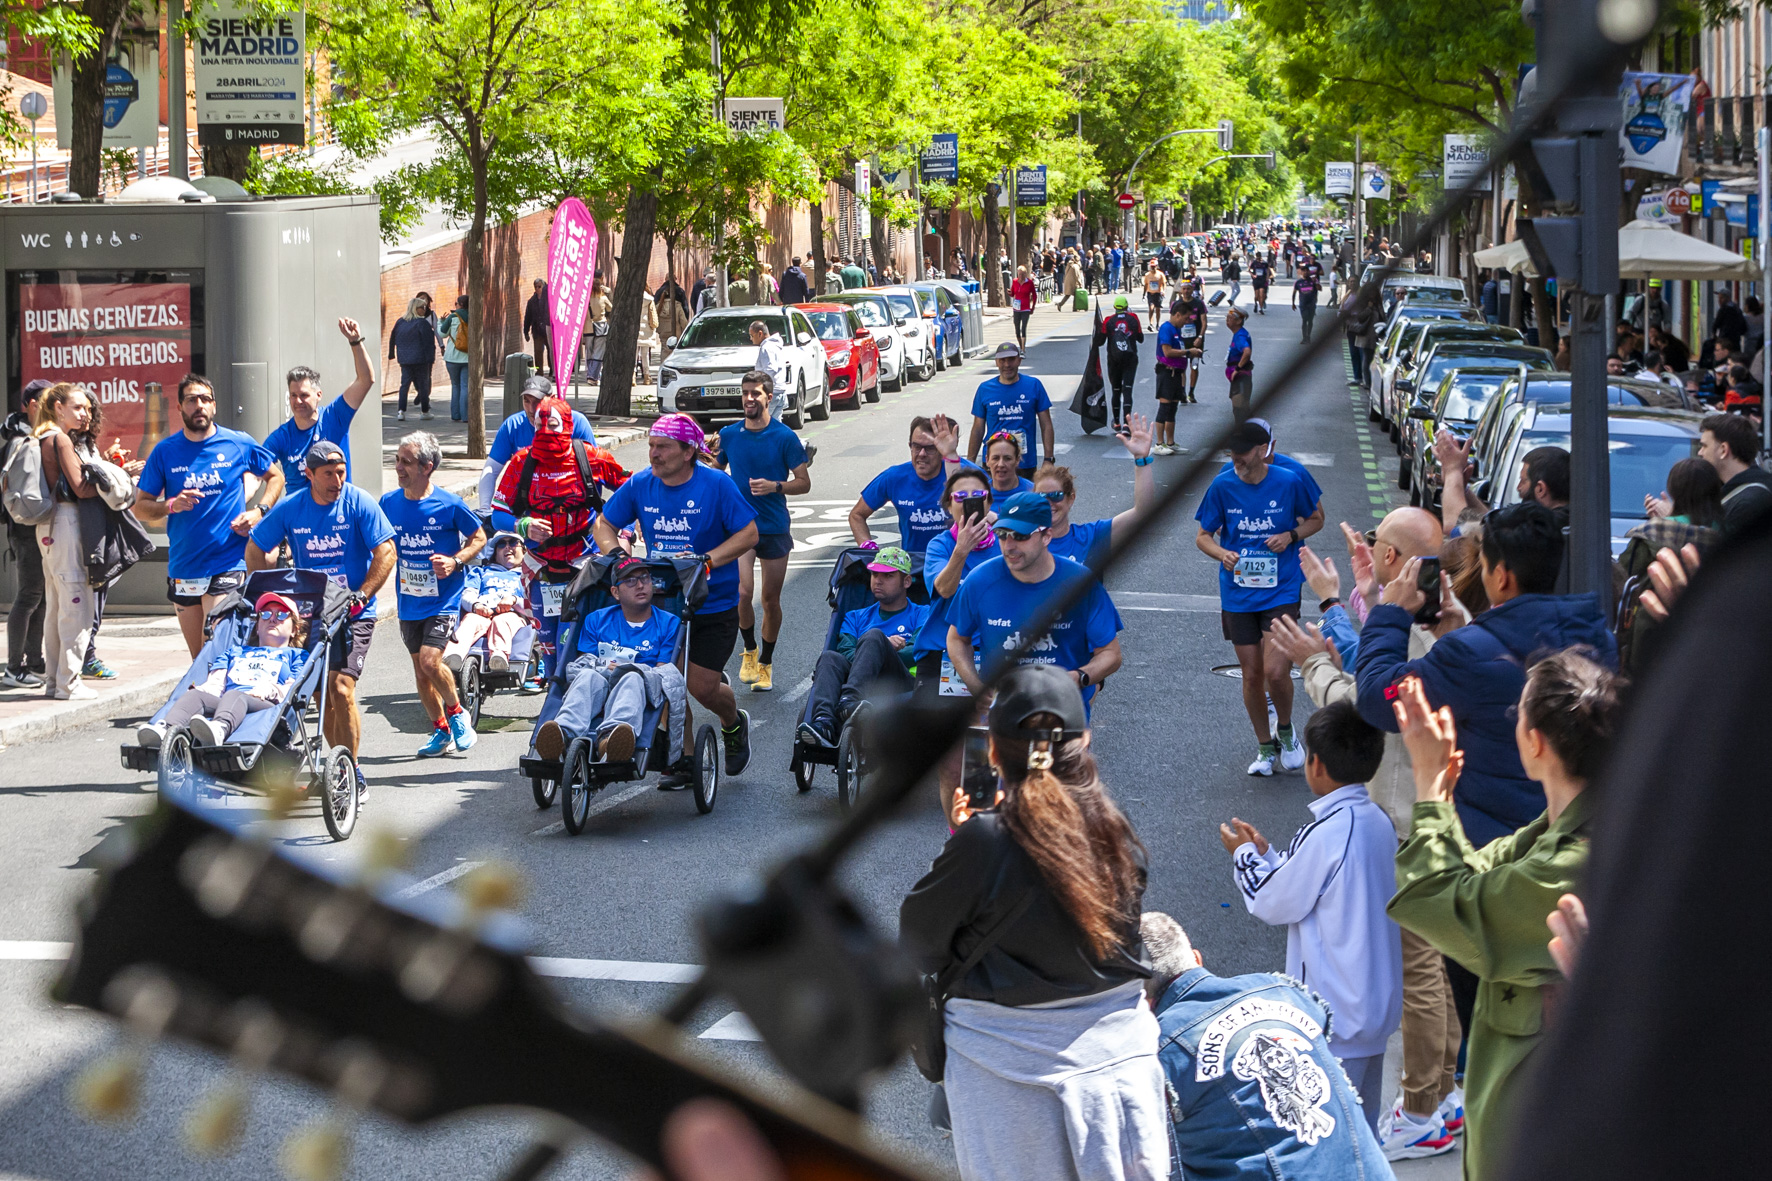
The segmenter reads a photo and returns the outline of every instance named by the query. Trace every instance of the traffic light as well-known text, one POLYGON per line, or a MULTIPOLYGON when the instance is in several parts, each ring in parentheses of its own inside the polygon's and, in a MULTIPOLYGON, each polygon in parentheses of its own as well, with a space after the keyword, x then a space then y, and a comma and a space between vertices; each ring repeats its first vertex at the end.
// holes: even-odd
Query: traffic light
POLYGON ((1229 153, 1233 150, 1234 134, 1234 127, 1232 119, 1221 119, 1218 123, 1218 146, 1220 151, 1229 153))

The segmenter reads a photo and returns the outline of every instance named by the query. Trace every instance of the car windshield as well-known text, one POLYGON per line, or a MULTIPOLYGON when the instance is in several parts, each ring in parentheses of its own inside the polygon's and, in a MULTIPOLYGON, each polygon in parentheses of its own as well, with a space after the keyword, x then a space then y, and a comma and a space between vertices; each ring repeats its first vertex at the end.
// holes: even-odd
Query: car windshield
MULTIPOLYGON (((1607 401, 1609 405, 1677 408, 1680 404, 1679 396, 1670 388, 1658 389, 1645 389, 1634 386, 1610 384, 1608 388, 1607 401)), ((1528 382, 1523 400, 1538 403, 1569 403, 1572 398, 1570 381, 1528 382)))
POLYGON ((834 311, 813 311, 807 313, 820 340, 837 341, 850 339, 850 331, 846 313, 834 311))
MULTIPOLYGON (((1646 519, 1645 497, 1652 494, 1658 496, 1666 486, 1668 473, 1675 462, 1696 455, 1699 439, 1683 434, 1650 434, 1628 433, 1620 428, 1628 424, 1615 419, 1609 423, 1610 515, 1615 518, 1646 519)), ((1570 435, 1562 431, 1533 430, 1525 432, 1518 454, 1522 457, 1535 446, 1548 445, 1569 449, 1570 435)))
POLYGON ((861 297, 859 298, 835 301, 844 303, 854 308, 864 325, 871 327, 888 327, 890 322, 877 298, 861 297))
POLYGON ((886 296, 893 309, 895 316, 915 319, 920 316, 920 312, 909 295, 892 293, 886 296))
POLYGON ((1422 386, 1427 387, 1435 386, 1444 375, 1452 369, 1483 364, 1519 363, 1530 369, 1547 370, 1551 367, 1551 361, 1536 349, 1516 350, 1484 350, 1477 352, 1436 355, 1429 364, 1422 386))
POLYGON ((1507 375, 1474 375, 1455 378, 1436 417, 1448 421, 1475 422, 1491 398, 1507 379, 1507 375))
MULTIPOLYGON (((709 348, 728 348, 753 346, 748 329, 754 318, 740 315, 699 316, 686 327, 676 347, 680 349, 709 348)), ((773 331, 780 332, 780 325, 778 321, 770 325, 773 331)))

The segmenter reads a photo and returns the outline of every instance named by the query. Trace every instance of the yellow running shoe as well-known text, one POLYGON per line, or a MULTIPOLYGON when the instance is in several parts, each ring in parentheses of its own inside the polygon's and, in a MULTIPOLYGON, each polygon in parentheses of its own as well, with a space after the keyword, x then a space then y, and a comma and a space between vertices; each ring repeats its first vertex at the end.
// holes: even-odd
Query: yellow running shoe
POLYGON ((757 681, 759 665, 758 660, 758 651, 754 649, 745 649, 739 674, 740 683, 748 685, 757 681))
POLYGON ((772 691, 772 665, 757 663, 756 672, 751 688, 753 692, 763 692, 772 691))

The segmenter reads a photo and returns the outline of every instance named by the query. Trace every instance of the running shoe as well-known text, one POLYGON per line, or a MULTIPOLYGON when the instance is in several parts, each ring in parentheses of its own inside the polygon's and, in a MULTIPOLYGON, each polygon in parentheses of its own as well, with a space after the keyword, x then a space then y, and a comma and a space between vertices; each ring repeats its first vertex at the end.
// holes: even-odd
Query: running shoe
POLYGON ((551 720, 543 723, 535 731, 534 748, 538 757, 552 761, 558 761, 562 756, 566 742, 564 732, 557 722, 551 720))
POLYGON ((82 673, 82 677, 102 680, 116 679, 117 673, 96 656, 85 663, 82 673))
POLYGON ((357 783, 357 789, 359 805, 361 807, 367 793, 367 782, 360 767, 358 767, 355 772, 357 783))
POLYGON ((756 675, 751 685, 752 692, 767 692, 772 691, 772 665, 759 662, 756 666, 756 675))
POLYGON ((96 690, 84 685, 78 685, 63 693, 53 693, 49 695, 55 700, 72 700, 76 701, 96 699, 100 696, 96 690))
POLYGON ((463 658, 461 654, 457 653, 446 653, 442 658, 442 663, 447 669, 453 673, 460 673, 463 663, 463 658))
POLYGON ((1387 1161, 1398 1161, 1439 1155, 1451 1150, 1455 1142, 1453 1134, 1447 1130, 1438 1114, 1427 1117, 1419 1117, 1403 1111, 1399 1107, 1393 1111, 1386 1127, 1382 1128, 1381 1147, 1387 1161))
POLYGON ((509 671, 509 659, 505 656, 493 651, 488 658, 488 671, 496 673, 504 673, 509 671))
POLYGON ((201 716, 192 718, 189 729, 194 740, 198 745, 209 746, 219 746, 225 744, 228 734, 228 725, 217 720, 201 716))
POLYGON ((427 740, 419 749, 417 753, 420 757, 435 757, 448 753, 453 750, 453 743, 449 730, 441 727, 434 727, 427 740))
POLYGON ((1464 1129, 1465 1117, 1462 1087, 1455 1087, 1438 1108, 1436 1114, 1440 1117, 1449 1133, 1460 1134, 1464 1129))
POLYGON ((163 743, 167 730, 163 723, 148 723, 137 728, 137 743, 140 747, 152 749, 159 748, 163 743))
POLYGON ((751 757, 750 736, 750 720, 747 711, 739 710, 738 720, 732 727, 721 727, 725 753, 725 774, 735 776, 743 772, 751 757))
POLYGON ((403 409, 396 412, 396 419, 399 421, 404 421, 406 417, 406 413, 403 409))
POLYGON ((625 723, 616 723, 598 739, 598 758, 605 762, 617 762, 629 759, 633 756, 635 745, 635 736, 632 727, 625 723))
POLYGON ((743 654, 739 676, 740 684, 751 685, 758 679, 759 662, 758 657, 759 653, 757 649, 746 648, 743 654))
POLYGON ((539 672, 522 683, 520 687, 520 692, 529 695, 545 693, 547 689, 546 680, 539 672))
POLYGON ((658 791, 676 791, 688 789, 695 781, 695 764, 692 756, 684 755, 672 764, 657 782, 656 787, 658 791))
POLYGON ((1254 776, 1272 776, 1275 772, 1275 765, 1279 757, 1279 749, 1276 744, 1268 743, 1261 743, 1258 748, 1258 757, 1248 767, 1247 774, 1254 776))
POLYGON ((0 689, 42 689, 45 683, 42 677, 28 670, 8 667, 0 673, 0 689))
POLYGON ((1281 768, 1288 771, 1295 771, 1303 768, 1306 761, 1306 753, 1298 739, 1295 730, 1289 727, 1277 732, 1279 747, 1279 760, 1281 768))
POLYGON ((829 748, 835 745, 833 741, 824 734, 813 721, 807 721, 800 724, 797 729, 797 736, 802 743, 809 746, 829 748))
POLYGON ((447 717, 448 731, 457 752, 465 752, 477 743, 477 735, 469 715, 464 708, 447 717))

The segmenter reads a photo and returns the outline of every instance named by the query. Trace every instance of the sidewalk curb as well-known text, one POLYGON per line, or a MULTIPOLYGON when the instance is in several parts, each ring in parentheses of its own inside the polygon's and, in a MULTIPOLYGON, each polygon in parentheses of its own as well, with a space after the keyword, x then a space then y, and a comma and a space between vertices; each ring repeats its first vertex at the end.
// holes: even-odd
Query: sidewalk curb
POLYGON ((140 682, 93 700, 76 702, 47 700, 42 708, 0 723, 0 750, 19 744, 46 739, 90 724, 140 712, 146 707, 157 708, 187 669, 179 668, 149 676, 140 682))

